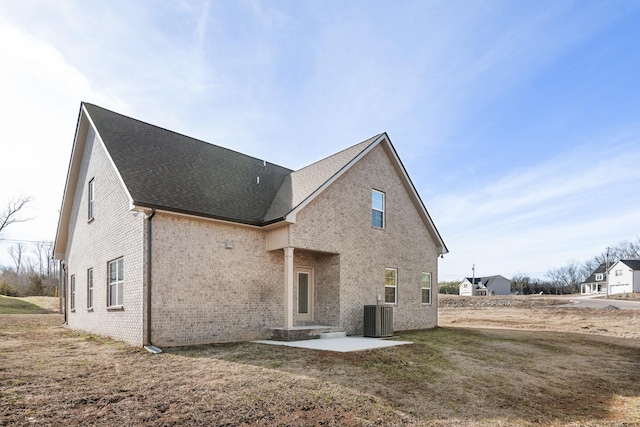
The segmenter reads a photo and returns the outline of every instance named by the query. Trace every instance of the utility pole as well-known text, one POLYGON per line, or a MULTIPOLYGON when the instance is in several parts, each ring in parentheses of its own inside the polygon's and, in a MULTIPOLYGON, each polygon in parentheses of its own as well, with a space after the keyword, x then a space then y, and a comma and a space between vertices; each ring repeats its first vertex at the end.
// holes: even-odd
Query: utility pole
POLYGON ((471 285, 472 292, 472 296, 474 292, 475 282, 475 264, 473 264, 472 269, 472 287, 471 285))
POLYGON ((606 294, 606 298, 610 297, 609 296, 609 277, 608 273, 609 265, 609 247, 607 247, 606 250, 606 261, 605 278, 606 294))

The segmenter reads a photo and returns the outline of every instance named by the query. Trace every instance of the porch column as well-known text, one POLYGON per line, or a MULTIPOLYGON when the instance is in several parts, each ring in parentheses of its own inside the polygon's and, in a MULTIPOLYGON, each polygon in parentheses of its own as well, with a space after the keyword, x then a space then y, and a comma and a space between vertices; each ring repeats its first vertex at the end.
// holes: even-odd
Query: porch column
POLYGON ((285 312, 284 321, 285 319, 284 330, 293 329, 293 298, 294 276, 294 260, 293 258, 294 248, 290 247, 284 247, 284 276, 285 282, 284 299, 284 308, 285 312))

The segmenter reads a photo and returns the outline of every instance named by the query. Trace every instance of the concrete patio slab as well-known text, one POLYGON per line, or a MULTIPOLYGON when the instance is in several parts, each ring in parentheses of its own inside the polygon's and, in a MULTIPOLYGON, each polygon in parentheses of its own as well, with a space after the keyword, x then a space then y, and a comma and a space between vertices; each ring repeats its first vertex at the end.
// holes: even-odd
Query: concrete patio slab
POLYGON ((387 340, 386 339, 361 337, 349 336, 351 337, 320 339, 305 340, 297 341, 281 341, 265 340, 253 341, 261 344, 278 345, 326 351, 343 352, 362 351, 395 346, 409 344, 413 342, 387 340))

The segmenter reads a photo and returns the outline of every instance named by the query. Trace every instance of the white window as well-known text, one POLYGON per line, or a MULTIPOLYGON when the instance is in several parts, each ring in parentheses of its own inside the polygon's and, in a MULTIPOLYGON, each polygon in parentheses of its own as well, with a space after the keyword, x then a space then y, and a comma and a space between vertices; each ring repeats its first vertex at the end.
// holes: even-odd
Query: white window
POLYGON ((602 281, 604 277, 602 273, 598 273, 597 275, 596 273, 595 280, 598 281, 602 281))
POLYGON ((422 297, 421 295, 422 304, 431 304, 431 273, 422 272, 421 285, 422 297))
POLYGON ((94 217, 94 179, 91 179, 88 184, 88 220, 92 220, 94 217))
POLYGON ((381 192, 376 190, 372 190, 372 225, 377 228, 385 228, 385 217, 384 213, 385 209, 385 194, 381 192))
POLYGON ((115 260, 108 263, 108 306, 112 307, 115 306, 123 306, 123 258, 119 259, 115 260))
POLYGON ((87 270, 87 308, 90 309, 93 307, 93 269, 91 268, 87 270))
POLYGON ((622 276, 623 274, 623 270, 621 269, 617 270, 615 270, 615 276, 622 276))
POLYGON ((385 268, 385 303, 395 304, 397 301, 397 269, 389 268, 385 268))
POLYGON ((75 295, 76 291, 75 282, 75 275, 71 275, 70 280, 70 308, 73 312, 75 309, 75 295))

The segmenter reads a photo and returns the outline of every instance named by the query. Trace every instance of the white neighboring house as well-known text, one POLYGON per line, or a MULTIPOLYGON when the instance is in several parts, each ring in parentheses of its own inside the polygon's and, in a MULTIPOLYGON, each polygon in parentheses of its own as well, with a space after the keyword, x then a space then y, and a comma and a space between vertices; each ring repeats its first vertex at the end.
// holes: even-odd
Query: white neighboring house
POLYGON ((511 284, 510 280, 500 275, 493 276, 472 278, 467 277, 463 279, 459 286, 459 294, 465 296, 509 295, 510 295, 511 284))
POLYGON ((609 268, 607 276, 607 282, 610 295, 636 292, 640 292, 640 260, 619 260, 609 268))
POLYGON ((606 280, 607 276, 606 269, 606 264, 602 263, 581 285, 581 294, 585 295, 590 294, 602 294, 606 293, 606 280))

